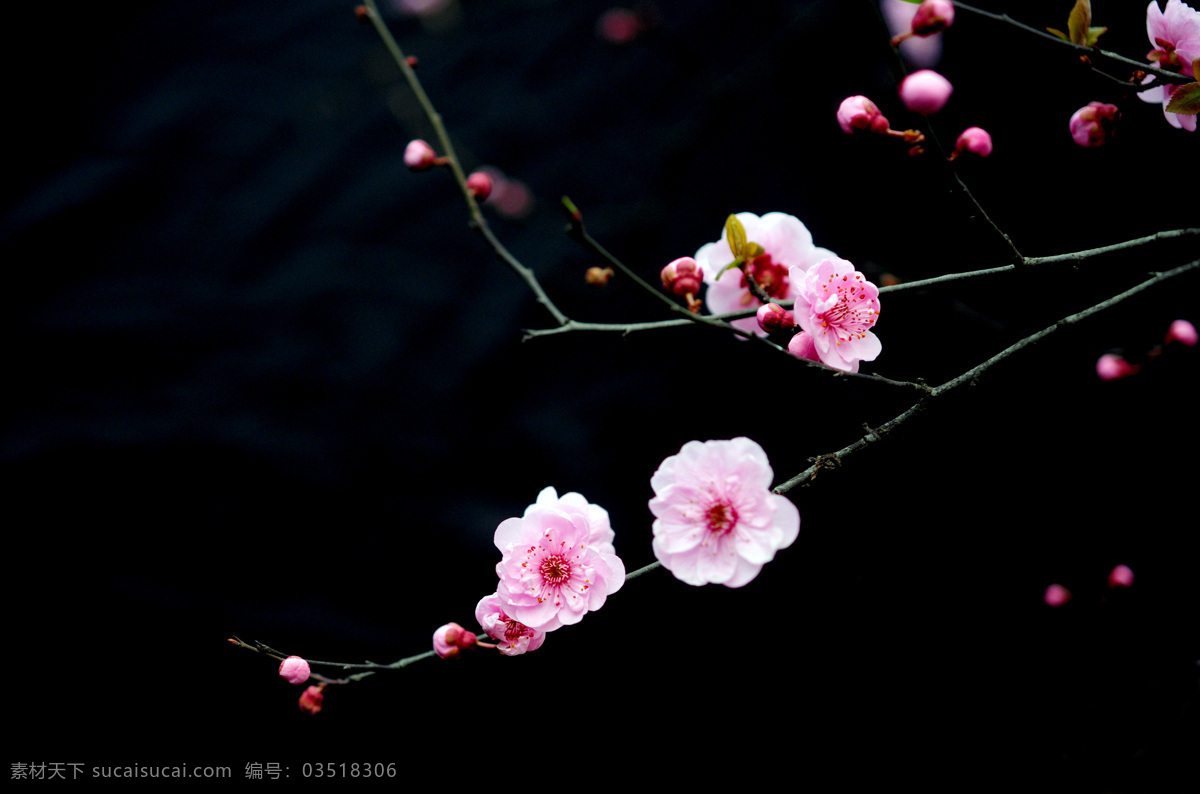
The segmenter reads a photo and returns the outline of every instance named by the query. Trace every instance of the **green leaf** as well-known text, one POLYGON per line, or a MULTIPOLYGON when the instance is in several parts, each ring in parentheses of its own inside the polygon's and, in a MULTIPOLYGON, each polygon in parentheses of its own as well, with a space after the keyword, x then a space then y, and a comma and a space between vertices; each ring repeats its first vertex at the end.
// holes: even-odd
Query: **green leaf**
POLYGON ((760 245, 753 242, 749 242, 745 251, 747 259, 750 259, 761 256, 765 253, 765 249, 760 245))
POLYGON ((1046 30, 1050 33, 1059 38, 1066 41, 1071 41, 1068 35, 1056 29, 1047 27, 1046 30))
POLYGON ((1181 85, 1176 89, 1165 109, 1168 112, 1186 115, 1197 115, 1200 111, 1200 82, 1181 85))
POLYGON ((727 271, 732 268, 739 267, 743 264, 744 260, 739 257, 732 262, 722 268, 715 276, 714 281, 719 281, 720 277, 727 271))
POLYGON ((1091 9, 1090 0, 1076 0, 1076 3, 1070 14, 1068 22, 1068 29, 1071 41, 1076 44, 1086 45, 1087 33, 1091 20, 1091 9))
POLYGON ((1094 47, 1098 41, 1099 37, 1107 31, 1107 27, 1088 27, 1087 38, 1086 44, 1090 47, 1094 47))
POLYGON ((725 231, 727 240, 735 257, 745 258, 744 250, 747 244, 747 236, 743 223, 734 215, 732 214, 727 218, 725 231))
POLYGON ((919 4, 924 1, 922 0, 905 0, 903 1, 915 4, 919 4))

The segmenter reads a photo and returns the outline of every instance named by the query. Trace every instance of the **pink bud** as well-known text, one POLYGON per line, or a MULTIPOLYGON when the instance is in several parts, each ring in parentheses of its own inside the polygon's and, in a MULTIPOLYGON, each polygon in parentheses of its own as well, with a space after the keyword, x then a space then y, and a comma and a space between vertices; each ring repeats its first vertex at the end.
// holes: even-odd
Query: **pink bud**
POLYGON ((1102 380, 1109 381, 1134 375, 1140 370, 1140 366, 1130 364, 1123 358, 1114 354, 1105 354, 1100 357, 1096 365, 1096 373, 1102 380))
POLYGON ((806 332, 801 331, 800 333, 794 335, 789 342, 788 347, 788 352, 795 357, 812 361, 819 361, 820 357, 815 345, 813 337, 806 332))
POLYGON ((1108 584, 1109 588, 1124 587, 1131 587, 1135 578, 1132 570, 1127 566, 1122 564, 1114 567, 1109 575, 1108 584))
POLYGON ((493 180, 488 174, 482 171, 476 171, 469 175, 466 180, 467 188, 478 201, 485 201, 490 196, 493 189, 493 180))
POLYGON ((664 288, 678 296, 694 295, 699 292, 703 277, 703 270, 696 260, 690 257, 683 257, 673 261, 663 268, 660 274, 662 282, 664 288))
POLYGON ((319 686, 309 686, 302 694, 299 699, 299 706, 301 710, 314 716, 322 710, 324 694, 323 693, 324 683, 319 686))
POLYGON ((1166 338, 1166 343, 1169 344, 1175 340, 1187 346, 1196 346, 1198 339, 1198 335, 1197 330, 1191 322, 1181 319, 1173 322, 1169 328, 1166 338))
POLYGON ((600 287, 605 286, 614 275, 614 270, 610 267, 605 267, 593 266, 588 269, 585 274, 585 280, 590 285, 600 287))
POLYGON ((1044 601, 1048 606, 1057 607, 1064 605, 1071 600, 1072 596, 1071 592, 1064 587, 1058 584, 1052 584, 1046 588, 1044 595, 1044 601))
POLYGON ((596 33, 599 38, 612 44, 621 45, 631 42, 644 31, 645 25, 639 14, 634 11, 623 8, 611 8, 603 13, 597 21, 596 33))
POLYGON ((450 623, 439 627, 433 636, 434 650, 440 658, 453 658, 459 655, 461 651, 473 647, 477 641, 475 634, 465 630, 456 623, 450 623))
POLYGON ((949 0, 926 0, 918 8, 912 20, 912 30, 914 35, 921 36, 929 36, 944 30, 953 24, 955 15, 953 3, 949 0))
POLYGON ((437 163, 436 153, 428 143, 420 139, 414 139, 407 144, 404 156, 404 160, 409 169, 415 171, 424 171, 437 163))
POLYGON ((1119 109, 1114 105, 1091 101, 1087 106, 1079 109, 1072 116, 1069 122, 1069 128, 1073 139, 1078 145, 1086 147, 1096 147, 1104 144, 1115 135, 1115 127, 1121 115, 1119 109))
POLYGON ((310 667, 306 660, 297 656, 289 656, 281 662, 279 669, 279 675, 292 684, 301 684, 308 680, 310 676, 310 667))
POLYGON ((993 149, 992 138, 987 131, 979 127, 970 127, 962 132, 956 142, 954 157, 965 152, 970 152, 980 157, 986 157, 990 155, 993 149))
POLYGON ((909 110, 925 115, 936 113, 944 107, 953 92, 953 87, 947 79, 933 70, 925 69, 910 74, 902 82, 899 89, 900 98, 909 110))
POLYGON ((889 123, 873 102, 864 96, 857 95, 846 98, 841 102, 836 115, 838 123, 845 133, 850 134, 860 131, 867 131, 879 133, 885 133, 889 127, 889 123))
POLYGON ((778 304, 772 303, 760 305, 756 315, 757 321, 761 329, 768 333, 779 331, 788 331, 795 327, 794 314, 778 304))

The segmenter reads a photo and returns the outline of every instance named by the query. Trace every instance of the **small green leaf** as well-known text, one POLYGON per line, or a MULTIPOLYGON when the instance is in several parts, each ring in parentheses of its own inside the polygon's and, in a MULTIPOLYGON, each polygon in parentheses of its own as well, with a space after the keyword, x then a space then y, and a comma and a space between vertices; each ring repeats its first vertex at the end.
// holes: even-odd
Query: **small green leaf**
POLYGON ((719 281, 720 277, 727 271, 732 268, 739 267, 743 264, 744 260, 739 257, 732 262, 722 268, 715 276, 714 281, 719 281))
POLYGON ((1070 14, 1068 22, 1068 29, 1071 41, 1076 44, 1085 45, 1091 20, 1091 9, 1090 0, 1076 0, 1076 3, 1070 14))
POLYGON ((750 259, 761 256, 765 253, 765 249, 760 245, 753 242, 749 242, 745 251, 747 259, 750 259))
POLYGON ((747 235, 743 224, 735 215, 731 214, 727 219, 726 224, 726 237, 734 256, 744 258, 744 252, 747 242, 747 235))
POLYGON ((1175 91, 1165 109, 1165 111, 1185 115, 1197 115, 1200 111, 1200 82, 1181 85, 1175 91))
POLYGON ((1068 35, 1056 29, 1047 27, 1046 30, 1050 33, 1059 38, 1066 41, 1071 41, 1068 35))
POLYGON ((1090 47, 1094 47, 1098 41, 1099 37, 1107 31, 1107 27, 1088 27, 1087 38, 1086 44, 1090 47))
POLYGON ((923 2, 923 0, 905 0, 903 1, 908 2, 914 4, 919 4, 923 2))

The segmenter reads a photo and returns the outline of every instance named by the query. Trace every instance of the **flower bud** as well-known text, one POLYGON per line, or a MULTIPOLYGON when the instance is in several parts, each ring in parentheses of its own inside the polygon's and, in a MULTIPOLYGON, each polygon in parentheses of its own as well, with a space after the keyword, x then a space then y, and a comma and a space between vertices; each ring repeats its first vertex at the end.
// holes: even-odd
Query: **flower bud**
POLYGON ((477 200, 481 202, 486 200, 490 196, 493 189, 493 180, 486 172, 480 171, 476 171, 469 175, 466 180, 466 184, 468 189, 477 200))
POLYGON ((321 711, 324 697, 323 693, 324 683, 319 686, 309 686, 302 694, 299 699, 299 706, 301 710, 311 715, 315 715, 321 711))
POLYGON ((297 656, 289 656, 281 662, 279 669, 279 675, 292 684, 301 684, 308 680, 310 676, 310 667, 306 660, 297 656))
POLYGON ((370 23, 370 16, 368 8, 364 5, 359 5, 355 7, 355 15, 357 20, 361 23, 370 23))
POLYGON ((757 312, 756 317, 760 328, 767 333, 779 331, 788 331, 795 327, 794 313, 775 303, 767 303, 760 306, 757 312))
POLYGON ((1069 122, 1069 127, 1072 138, 1078 145, 1086 147, 1096 147, 1104 144, 1115 135, 1115 127, 1121 115, 1119 110, 1115 105, 1098 102, 1091 102, 1086 106, 1079 109, 1072 116, 1069 122))
POLYGON ((590 285, 600 287, 605 286, 614 274, 614 270, 610 267, 605 267, 593 266, 588 269, 585 274, 585 280, 590 285))
POLYGON ((403 160, 410 170, 417 171, 423 171, 437 164, 436 153, 428 143, 421 139, 414 139, 407 144, 403 160))
POLYGON ((1132 570, 1127 566, 1122 564, 1114 567, 1110 573, 1108 579, 1108 584, 1109 588, 1124 587, 1131 587, 1135 578, 1132 570))
POLYGON ((1198 339, 1198 335, 1197 330, 1191 322, 1181 319, 1173 322, 1169 328, 1165 342, 1169 344, 1174 341, 1180 342, 1186 346, 1196 346, 1198 339))
POLYGON ((993 147, 991 135, 985 130, 979 127, 970 127, 962 132, 956 142, 956 148, 951 159, 965 152, 970 152, 980 157, 988 157, 992 152, 993 147))
POLYGON ((1113 354, 1105 354, 1100 357, 1096 365, 1096 373, 1102 380, 1109 381, 1134 375, 1140 370, 1140 366, 1130 364, 1120 356, 1113 354))
POLYGON ((847 134, 853 134, 859 131, 867 131, 879 133, 885 133, 889 127, 889 123, 873 102, 864 96, 856 95, 844 99, 839 106, 836 116, 841 129, 847 134))
POLYGON ((473 647, 477 640, 475 634, 465 630, 456 623, 450 623, 440 627, 433 636, 434 650, 440 658, 453 658, 459 655, 461 651, 473 647))
POLYGON ((695 295, 703 282, 703 270, 696 260, 690 257, 683 257, 673 261, 663 268, 660 275, 664 288, 678 296, 695 295))
POLYGON ((806 332, 802 331, 793 336, 789 342, 787 350, 790 354, 798 358, 813 361, 820 361, 820 357, 815 345, 815 342, 812 336, 806 332))
POLYGON ((915 36, 929 36, 944 30, 953 24, 955 15, 953 3, 949 0, 926 0, 918 8, 912 20, 912 31, 915 36))
POLYGON ((936 113, 944 107, 953 92, 953 87, 947 79, 933 70, 923 69, 908 75, 902 82, 899 88, 900 98, 909 110, 924 115, 936 113))
POLYGON ((1044 593, 1043 600, 1048 606, 1057 607, 1064 605, 1071 600, 1072 596, 1071 592, 1066 588, 1058 584, 1051 584, 1046 589, 1044 593))

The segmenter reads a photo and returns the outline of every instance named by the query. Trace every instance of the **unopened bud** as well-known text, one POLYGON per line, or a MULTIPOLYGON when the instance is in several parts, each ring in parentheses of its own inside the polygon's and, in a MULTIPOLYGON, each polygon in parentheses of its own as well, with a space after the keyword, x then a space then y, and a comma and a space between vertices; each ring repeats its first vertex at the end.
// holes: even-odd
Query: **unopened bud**
POLYGON ((438 159, 434 150, 428 143, 421 139, 414 139, 407 144, 403 160, 410 170, 417 171, 423 171, 437 164, 438 159))
POLYGON ((992 138, 987 131, 979 127, 970 127, 962 132, 956 142, 956 148, 949 159, 953 159, 965 152, 969 152, 982 158, 991 155, 993 148, 992 138))
POLYGON ((914 35, 925 37, 940 32, 951 26, 954 22, 955 14, 953 3, 949 0, 925 0, 918 8, 912 20, 912 31, 914 35))
POLYGON ((1079 146, 1090 147, 1101 146, 1114 136, 1116 124, 1120 118, 1120 111, 1115 105, 1098 102, 1091 102, 1086 106, 1079 109, 1072 116, 1069 122, 1069 127, 1072 138, 1079 146))
POLYGON ((802 331, 793 336, 789 342, 787 349, 790 354, 798 358, 813 361, 819 361, 820 357, 815 345, 814 338, 806 332, 802 331))
POLYGON ((767 303, 760 306, 756 314, 757 321, 761 329, 768 333, 779 331, 788 331, 795 327, 794 314, 776 303, 767 303))
POLYGON ((889 123, 872 101, 862 95, 856 95, 844 99, 839 106, 836 116, 840 127, 847 134, 864 131, 879 133, 885 133, 889 127, 889 123))
POLYGON ((1196 327, 1190 322, 1182 319, 1173 322, 1169 328, 1166 337, 1166 343, 1179 342, 1187 346, 1195 346, 1198 341, 1198 335, 1196 327))
POLYGON ((461 651, 473 647, 477 641, 474 633, 465 630, 456 623, 450 623, 439 627, 433 636, 433 643, 436 654, 442 658, 453 658, 459 655, 461 651))
POLYGON ((1066 588, 1058 584, 1051 584, 1046 589, 1043 596, 1043 600, 1048 606, 1057 607, 1064 605, 1071 600, 1072 596, 1071 592, 1066 588))
POLYGON ((301 710, 311 715, 315 715, 321 711, 323 704, 323 689, 325 685, 323 683, 318 686, 309 686, 301 695, 299 699, 299 706, 301 710))
POLYGON ((660 274, 663 287, 677 296, 695 295, 699 290, 703 277, 703 270, 696 260, 690 257, 683 257, 673 261, 663 268, 660 274))
POLYGON ((476 171, 469 175, 466 180, 467 188, 478 201, 484 201, 490 196, 493 189, 493 180, 488 174, 482 171, 476 171))
POLYGON ((1131 364, 1120 356, 1113 354, 1104 354, 1098 360, 1096 366, 1097 375, 1103 380, 1109 381, 1134 375, 1140 370, 1140 366, 1131 364))
POLYGON ((301 684, 308 680, 311 674, 308 662, 302 658, 297 656, 289 656, 282 661, 279 668, 279 675, 292 684, 301 684))
POLYGON ((585 275, 585 279, 588 284, 594 286, 601 287, 605 286, 614 274, 613 268, 609 267, 602 268, 598 266, 593 266, 586 271, 585 275))
POLYGON ((357 20, 361 23, 368 23, 370 20, 370 12, 366 5, 360 5, 355 7, 355 15, 357 20))
POLYGON ((1133 571, 1127 566, 1122 564, 1114 567, 1110 573, 1108 579, 1108 585, 1110 588, 1123 587, 1131 587, 1134 581, 1134 576, 1133 571))
POLYGON ((410 68, 415 69, 419 66, 419 61, 417 57, 409 55, 411 56, 406 56, 406 62, 410 68))
POLYGON ((924 115, 929 115, 937 112, 943 108, 953 92, 953 87, 947 79, 933 70, 923 69, 908 75, 902 82, 899 88, 900 98, 909 110, 924 115))

